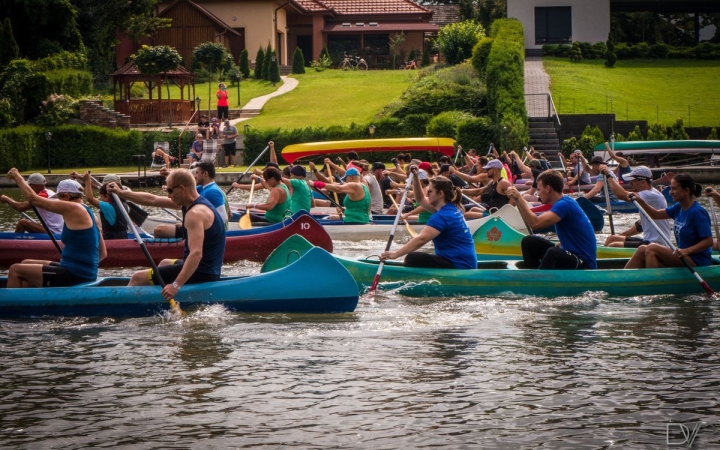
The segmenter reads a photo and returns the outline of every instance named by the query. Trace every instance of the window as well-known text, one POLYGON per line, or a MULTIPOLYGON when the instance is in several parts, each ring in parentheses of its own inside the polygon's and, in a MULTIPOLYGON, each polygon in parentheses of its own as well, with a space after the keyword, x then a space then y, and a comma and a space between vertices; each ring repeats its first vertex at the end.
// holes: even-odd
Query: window
POLYGON ((571 7, 535 7, 535 44, 547 44, 572 43, 572 30, 571 7))

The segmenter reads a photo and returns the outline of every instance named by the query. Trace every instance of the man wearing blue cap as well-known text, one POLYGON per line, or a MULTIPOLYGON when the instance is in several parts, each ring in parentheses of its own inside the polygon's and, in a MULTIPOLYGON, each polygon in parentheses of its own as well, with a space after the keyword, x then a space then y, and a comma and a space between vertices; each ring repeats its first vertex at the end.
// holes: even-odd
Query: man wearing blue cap
MULTIPOLYGON (((331 192, 342 193, 346 194, 343 204, 345 208, 344 222, 348 223, 365 224, 370 223, 371 217, 371 197, 367 186, 362 182, 360 173, 357 168, 353 167, 346 170, 343 180, 345 183, 340 185, 334 184, 327 184, 321 181, 309 181, 310 186, 320 189, 325 189, 331 192)), ((339 219, 339 216, 332 216, 329 218, 339 219)))

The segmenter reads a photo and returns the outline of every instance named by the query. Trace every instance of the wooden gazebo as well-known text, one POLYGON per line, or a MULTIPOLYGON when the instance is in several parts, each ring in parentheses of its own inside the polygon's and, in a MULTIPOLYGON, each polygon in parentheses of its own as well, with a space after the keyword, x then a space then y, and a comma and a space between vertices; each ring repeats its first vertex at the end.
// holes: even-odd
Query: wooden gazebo
POLYGON ((133 61, 127 63, 111 74, 113 84, 114 110, 130 116, 130 124, 145 124, 152 123, 163 124, 175 122, 188 122, 196 109, 194 75, 182 65, 171 71, 153 75, 142 74, 133 61), (175 84, 180 87, 180 99, 162 99, 163 87, 164 82, 175 84), (131 89, 134 83, 143 83, 149 92, 149 99, 131 97, 131 89), (157 98, 153 98, 153 94, 157 88, 157 98))

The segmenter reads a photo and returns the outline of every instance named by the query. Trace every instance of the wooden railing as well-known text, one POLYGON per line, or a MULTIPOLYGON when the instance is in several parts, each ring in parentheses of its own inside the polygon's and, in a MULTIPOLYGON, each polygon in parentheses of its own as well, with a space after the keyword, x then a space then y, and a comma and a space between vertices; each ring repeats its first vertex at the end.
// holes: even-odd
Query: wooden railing
POLYGON ((158 104, 158 100, 116 100, 114 103, 114 110, 130 116, 131 124, 159 123, 184 122, 190 120, 194 112, 194 102, 191 100, 163 100, 158 104))

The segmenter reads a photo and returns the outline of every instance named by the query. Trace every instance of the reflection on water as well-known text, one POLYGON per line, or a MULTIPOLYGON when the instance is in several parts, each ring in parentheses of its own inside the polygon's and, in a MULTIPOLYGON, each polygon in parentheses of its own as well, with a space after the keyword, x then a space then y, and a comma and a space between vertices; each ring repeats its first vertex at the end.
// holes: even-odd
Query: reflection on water
MULTIPOLYGON (((267 447, 396 449, 401 448, 665 448, 667 423, 693 424, 705 420, 692 448, 720 447, 720 356, 718 305, 702 296, 610 298, 601 292, 554 299, 527 297, 472 297, 415 299, 384 291, 372 302, 362 302, 355 313, 338 315, 235 314, 219 306, 201 307, 179 321, 163 316, 125 319, 45 318, 0 321, 0 449, 113 447, 138 449, 267 447)), ((336 252, 349 256, 379 254, 385 242, 366 241, 358 243, 337 242, 336 252)), ((239 262, 224 266, 225 273, 250 274, 259 271, 258 263, 239 262)), ((322 274, 310 281, 323 288, 322 274)), ((128 269, 105 272, 127 275, 128 269)))

